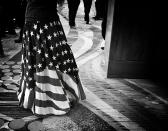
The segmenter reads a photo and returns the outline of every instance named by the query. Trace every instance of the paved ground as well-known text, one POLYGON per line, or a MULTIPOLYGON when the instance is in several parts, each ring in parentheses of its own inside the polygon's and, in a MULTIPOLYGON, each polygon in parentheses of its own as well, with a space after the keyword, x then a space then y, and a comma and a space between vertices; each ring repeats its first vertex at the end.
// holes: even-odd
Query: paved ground
MULTIPOLYGON (((73 131, 111 131, 115 130, 120 131, 128 130, 137 131, 164 131, 168 129, 167 125, 168 117, 168 95, 165 89, 146 79, 107 79, 106 76, 104 66, 104 52, 100 48, 102 40, 100 27, 101 21, 97 21, 91 20, 91 25, 86 25, 83 20, 83 6, 81 2, 76 19, 77 26, 77 30, 70 30, 68 24, 68 13, 67 5, 64 6, 60 17, 69 43, 74 53, 78 66, 79 66, 81 79, 87 96, 87 99, 76 106, 68 115, 60 117, 54 116, 42 119, 38 119, 29 112, 17 107, 18 102, 16 98, 16 91, 18 88, 16 84, 19 78, 20 68, 19 70, 20 60, 20 56, 19 52, 22 45, 13 43, 13 40, 17 36, 10 36, 4 40, 5 53, 9 56, 1 60, 0 68, 4 74, 1 78, 0 85, 0 119, 6 123, 0 128, 7 127, 7 123, 13 119, 22 118, 30 124, 34 119, 39 121, 49 130, 53 129, 62 131, 66 130, 73 131)), ((91 16, 94 16, 94 8, 92 8, 91 16)))

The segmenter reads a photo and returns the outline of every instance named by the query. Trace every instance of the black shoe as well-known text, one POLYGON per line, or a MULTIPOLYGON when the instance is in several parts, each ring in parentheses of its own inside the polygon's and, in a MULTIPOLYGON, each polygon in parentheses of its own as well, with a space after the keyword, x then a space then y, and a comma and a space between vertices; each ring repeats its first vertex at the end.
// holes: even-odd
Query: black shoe
POLYGON ((89 21, 86 21, 86 24, 89 24, 89 21))
POLYGON ((23 41, 21 39, 17 39, 13 41, 15 41, 15 43, 21 43, 23 41))
POLYGON ((76 26, 70 26, 71 29, 76 29, 76 26))
POLYGON ((89 24, 89 20, 85 20, 86 24, 89 24))
POLYGON ((102 50, 104 50, 104 47, 101 47, 102 50))

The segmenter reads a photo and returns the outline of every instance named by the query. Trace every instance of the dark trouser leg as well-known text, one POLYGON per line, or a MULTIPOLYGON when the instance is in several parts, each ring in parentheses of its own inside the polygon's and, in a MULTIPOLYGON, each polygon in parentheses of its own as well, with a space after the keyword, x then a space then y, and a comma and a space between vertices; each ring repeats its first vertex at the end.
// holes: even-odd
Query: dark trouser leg
POLYGON ((75 22, 76 14, 78 9, 79 3, 80 5, 80 0, 66 0, 68 1, 69 15, 69 25, 71 26, 75 26, 75 22))
POLYGON ((103 7, 101 6, 104 5, 103 2, 103 0, 96 0, 95 4, 96 12, 96 16, 94 17, 100 18, 104 17, 102 15, 102 11, 103 13, 104 9, 102 10, 103 7))
POLYGON ((88 24, 89 22, 89 15, 92 3, 92 0, 83 0, 84 4, 84 8, 85 16, 85 20, 88 24))

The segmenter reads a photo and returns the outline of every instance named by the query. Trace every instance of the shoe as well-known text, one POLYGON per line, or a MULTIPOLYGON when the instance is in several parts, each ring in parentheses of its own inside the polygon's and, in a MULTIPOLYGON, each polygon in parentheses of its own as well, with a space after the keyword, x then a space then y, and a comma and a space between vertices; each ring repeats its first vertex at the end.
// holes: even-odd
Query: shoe
POLYGON ((21 39, 17 39, 13 41, 15 41, 15 43, 21 43, 23 41, 21 39))
POLYGON ((102 50, 104 50, 104 47, 101 47, 102 50))
POLYGON ((76 29, 76 26, 70 26, 71 29, 76 29))
POLYGON ((88 21, 86 21, 87 26, 88 25, 90 25, 92 24, 88 21))

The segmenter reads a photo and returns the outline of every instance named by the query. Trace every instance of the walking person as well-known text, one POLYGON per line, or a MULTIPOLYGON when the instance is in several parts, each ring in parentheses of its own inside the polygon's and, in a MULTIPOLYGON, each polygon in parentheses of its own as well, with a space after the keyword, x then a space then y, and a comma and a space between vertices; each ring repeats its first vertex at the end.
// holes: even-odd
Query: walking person
POLYGON ((61 23, 56 9, 57 5, 56 4, 57 0, 28 0, 26 9, 25 18, 25 24, 23 30, 21 69, 22 71, 20 83, 20 87, 17 93, 19 101, 20 106, 26 109, 30 109, 34 114, 38 116, 55 115, 62 115, 68 113, 73 105, 73 104, 85 99, 85 95, 78 73, 78 69, 71 49, 67 43, 67 40, 61 23))

